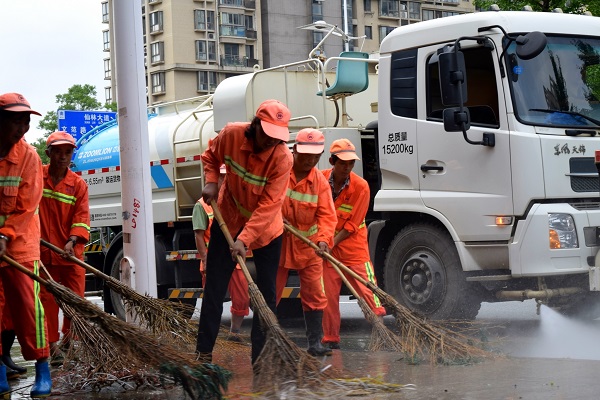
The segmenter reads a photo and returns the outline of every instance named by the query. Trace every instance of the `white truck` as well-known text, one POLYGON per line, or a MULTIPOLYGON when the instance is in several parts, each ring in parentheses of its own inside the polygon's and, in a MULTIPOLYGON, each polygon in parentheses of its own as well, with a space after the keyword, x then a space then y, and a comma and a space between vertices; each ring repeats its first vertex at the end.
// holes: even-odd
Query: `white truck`
MULTIPOLYGON (((355 143, 362 159, 354 168, 371 184, 372 210, 368 215, 370 248, 379 284, 402 303, 431 319, 475 318, 482 302, 534 299, 567 312, 580 313, 599 303, 600 265, 595 256, 600 246, 600 209, 598 175, 593 157, 600 147, 600 49, 600 19, 594 16, 524 12, 485 12, 443 18, 397 28, 383 40, 378 57, 350 51, 325 59, 321 51, 312 51, 308 59, 227 79, 195 111, 168 112, 180 103, 159 108, 158 116, 149 120, 153 169, 158 169, 153 192, 158 274, 184 277, 187 266, 170 267, 164 254, 189 247, 191 206, 202 190, 202 173, 198 158, 209 138, 230 121, 250 120, 259 102, 271 97, 285 102, 292 112, 291 135, 306 126, 322 129, 328 142, 345 136, 355 143)), ((111 239, 105 232, 118 232, 121 221, 117 166, 77 164, 89 181, 93 226, 104 228, 104 269, 118 277, 118 234, 111 239)), ((94 154, 107 158, 105 151, 81 146, 75 157, 76 162, 94 154)), ((327 155, 323 156, 319 167, 328 168, 327 155)), ((159 279, 159 284, 166 288, 173 282, 159 279)), ((187 286, 182 278, 174 286, 187 286)))

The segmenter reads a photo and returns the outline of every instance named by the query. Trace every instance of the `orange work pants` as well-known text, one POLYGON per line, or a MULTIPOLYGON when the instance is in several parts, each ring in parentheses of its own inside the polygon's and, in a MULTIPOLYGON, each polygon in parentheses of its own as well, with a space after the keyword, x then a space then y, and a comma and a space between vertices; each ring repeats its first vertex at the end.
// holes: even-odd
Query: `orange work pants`
MULTIPOLYGON (((85 269, 75 264, 69 265, 44 265, 50 275, 55 281, 68 288, 79 296, 84 297, 85 291, 85 269)), ((48 327, 49 341, 51 343, 58 342, 60 338, 59 329, 59 307, 55 300, 54 296, 43 287, 41 288, 40 297, 46 313, 46 318, 48 327)), ((70 331, 71 321, 66 315, 63 319, 62 330, 63 335, 67 335, 70 331)))
MULTIPOLYGON (((308 265, 302 268, 297 270, 300 280, 300 297, 303 311, 317 311, 325 309, 328 300, 325 293, 323 281, 323 263, 320 259, 316 262, 308 265)), ((276 300, 278 305, 281 298, 288 279, 289 269, 279 265, 276 281, 276 300)))
MULTIPOLYGON (((340 331, 341 319, 339 307, 339 298, 342 285, 342 279, 338 273, 328 262, 324 261, 323 275, 327 300, 327 305, 324 311, 323 320, 323 330, 324 334, 322 342, 329 342, 340 343, 340 331)), ((381 316, 386 314, 385 309, 378 298, 372 291, 352 277, 347 274, 344 274, 350 283, 360 296, 365 300, 369 307, 376 315, 381 316)), ((348 265, 346 266, 366 280, 376 284, 372 264, 368 261, 361 265, 348 265)))
MULTIPOLYGON (((13 326, 20 345, 22 354, 25 360, 37 360, 49 357, 48 334, 43 306, 38 295, 41 285, 12 266, 0 267, 1 291, 3 295, 0 299, 0 313, 2 315, 5 307, 10 310, 13 326)), ((39 261, 21 262, 24 267, 37 274, 39 269, 39 261)), ((4 320, 3 316, 0 316, 0 320, 4 320)))

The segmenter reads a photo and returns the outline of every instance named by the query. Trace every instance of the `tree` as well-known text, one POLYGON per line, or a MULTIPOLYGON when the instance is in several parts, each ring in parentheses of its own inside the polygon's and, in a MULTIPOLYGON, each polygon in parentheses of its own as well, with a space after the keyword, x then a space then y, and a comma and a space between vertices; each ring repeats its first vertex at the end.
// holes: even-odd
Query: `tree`
MULTIPOLYGON (((88 84, 81 85, 77 84, 69 88, 67 93, 57 95, 56 98, 57 109, 85 111, 86 110, 99 110, 103 109, 102 105, 96 98, 96 87, 88 84)), ((48 111, 38 124, 38 128, 45 131, 45 135, 32 144, 36 149, 44 165, 50 161, 45 153, 46 144, 46 140, 49 134, 58 130, 58 117, 56 111, 48 111)), ((107 103, 104 108, 112 111, 116 110, 116 103, 107 103)))
POLYGON ((581 14, 587 11, 591 12, 595 16, 600 16, 600 3, 596 0, 475 0, 474 3, 475 7, 482 10, 488 10, 490 5, 497 4, 501 10, 512 10, 516 11, 520 10, 527 5, 531 6, 533 11, 538 11, 549 12, 557 8, 562 9, 564 13, 581 14))

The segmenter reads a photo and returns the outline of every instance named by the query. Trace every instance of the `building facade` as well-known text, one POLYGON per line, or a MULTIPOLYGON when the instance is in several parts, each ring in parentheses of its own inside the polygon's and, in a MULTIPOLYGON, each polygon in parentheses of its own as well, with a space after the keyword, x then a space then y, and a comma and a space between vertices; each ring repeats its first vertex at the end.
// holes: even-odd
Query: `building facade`
MULTIPOLYGON (((320 20, 335 25, 354 38, 348 42, 348 49, 377 54, 382 39, 396 27, 426 20, 475 11, 470 0, 304 0, 141 0, 148 104, 152 105, 212 93, 222 80, 233 75, 251 72, 255 66, 266 68, 293 62, 305 58, 326 33, 322 30, 297 29, 320 20)), ((106 84, 104 97, 107 102, 116 100, 116 78, 114 72, 114 61, 111 7, 112 0, 102 0, 102 19, 108 26, 103 32, 105 57, 104 64, 106 84)), ((337 55, 346 48, 342 41, 331 40, 323 46, 325 55, 337 55)))

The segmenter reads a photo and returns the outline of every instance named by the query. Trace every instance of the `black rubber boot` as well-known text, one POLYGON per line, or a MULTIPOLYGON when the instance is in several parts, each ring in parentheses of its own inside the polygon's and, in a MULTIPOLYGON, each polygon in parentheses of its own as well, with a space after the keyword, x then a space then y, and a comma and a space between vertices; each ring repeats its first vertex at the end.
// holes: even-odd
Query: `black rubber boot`
POLYGON ((306 327, 306 333, 308 342, 308 346, 307 352, 313 356, 328 356, 332 355, 332 351, 322 345, 321 340, 323 336, 322 323, 323 311, 305 311, 304 316, 306 327))
POLYGON ((15 364, 12 359, 10 353, 13 344, 15 339, 15 330, 5 330, 1 333, 2 357, 2 361, 8 368, 13 370, 19 373, 19 374, 23 374, 27 372, 27 368, 21 367, 15 364))

